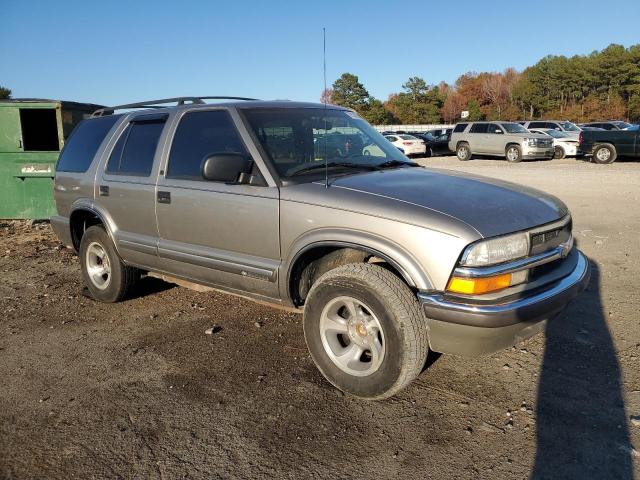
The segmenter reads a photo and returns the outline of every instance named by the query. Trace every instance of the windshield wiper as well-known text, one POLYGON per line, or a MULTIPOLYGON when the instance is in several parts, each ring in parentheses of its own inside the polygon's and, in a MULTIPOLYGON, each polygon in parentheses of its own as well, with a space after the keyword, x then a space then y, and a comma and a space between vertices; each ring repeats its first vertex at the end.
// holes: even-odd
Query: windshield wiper
POLYGON ((413 162, 409 162, 397 160, 389 160, 376 165, 374 166, 378 169, 382 169, 398 167, 405 166, 412 167, 416 167, 421 166, 417 163, 413 162))
POLYGON ((306 173, 310 171, 321 169, 338 167, 355 169, 374 170, 378 169, 377 165, 358 164, 354 163, 344 162, 332 162, 324 163, 318 162, 317 164, 305 166, 288 175, 290 176, 294 176, 302 173, 306 173))

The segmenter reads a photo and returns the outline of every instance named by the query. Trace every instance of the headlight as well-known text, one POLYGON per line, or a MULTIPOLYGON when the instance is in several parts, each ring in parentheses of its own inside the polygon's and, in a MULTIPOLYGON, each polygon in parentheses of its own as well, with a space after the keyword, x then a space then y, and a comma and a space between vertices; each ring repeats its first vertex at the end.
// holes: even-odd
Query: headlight
POLYGON ((484 266, 502 263, 527 256, 529 252, 529 235, 526 233, 517 233, 478 242, 468 247, 463 254, 461 264, 465 266, 484 266))
POLYGON ((523 141, 526 146, 530 146, 531 147, 536 146, 536 139, 534 138, 524 138, 523 141))

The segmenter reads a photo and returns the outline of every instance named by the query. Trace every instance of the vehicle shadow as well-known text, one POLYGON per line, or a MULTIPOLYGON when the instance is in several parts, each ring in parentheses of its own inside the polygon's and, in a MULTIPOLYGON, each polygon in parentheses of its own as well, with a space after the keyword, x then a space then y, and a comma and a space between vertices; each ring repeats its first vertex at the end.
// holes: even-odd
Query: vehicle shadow
POLYGON ((546 342, 538 390, 536 407, 537 419, 537 450, 531 479, 633 479, 630 437, 622 390, 621 372, 601 301, 601 280, 598 268, 592 261, 590 286, 570 306, 564 315, 548 323, 546 330, 546 342))

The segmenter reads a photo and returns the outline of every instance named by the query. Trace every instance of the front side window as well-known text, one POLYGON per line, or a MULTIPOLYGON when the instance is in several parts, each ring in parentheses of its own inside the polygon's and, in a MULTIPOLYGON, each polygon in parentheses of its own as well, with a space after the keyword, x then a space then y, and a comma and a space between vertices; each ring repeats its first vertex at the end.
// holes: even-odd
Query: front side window
POLYGON ((354 112, 335 109, 311 108, 277 108, 275 109, 247 109, 243 111, 251 128, 279 175, 287 178, 298 175, 320 173, 327 164, 332 174, 337 171, 347 169, 374 169, 383 164, 397 166, 411 165, 398 149, 389 144, 388 140, 394 142, 395 136, 384 137, 354 112))
POLYGON ((172 143, 167 172, 167 178, 194 180, 204 180, 202 176, 202 165, 205 159, 212 154, 229 153, 237 153, 250 157, 237 131, 229 114, 226 110, 208 110, 204 111, 189 112, 182 117, 178 126, 172 143))
POLYGON ((148 177, 151 172, 158 142, 166 121, 166 118, 150 120, 136 121, 129 124, 125 130, 121 135, 112 152, 108 162, 106 172, 112 174, 127 175, 148 177))
POLYGON ((555 128, 555 125, 546 123, 547 122, 530 122, 529 126, 529 129, 534 128, 555 128))
POLYGON ((501 128, 498 125, 494 124, 488 124, 488 133, 493 134, 502 134, 503 132, 501 128))
MULTIPOLYGON (((528 131, 525 127, 517 123, 501 123, 502 127, 509 133, 527 133, 528 131)), ((532 128, 534 127, 529 127, 532 128)))

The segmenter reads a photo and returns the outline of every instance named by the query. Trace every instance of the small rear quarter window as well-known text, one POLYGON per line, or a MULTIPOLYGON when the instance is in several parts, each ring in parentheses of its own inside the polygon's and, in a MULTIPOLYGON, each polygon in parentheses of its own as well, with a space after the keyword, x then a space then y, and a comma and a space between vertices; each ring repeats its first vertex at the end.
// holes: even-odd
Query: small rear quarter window
POLYGON ((57 163, 56 170, 62 172, 69 172, 82 173, 87 171, 96 153, 105 137, 119 118, 119 116, 108 115, 108 116, 85 120, 80 123, 73 132, 64 147, 57 163))
POLYGON ((458 123, 455 127, 453 131, 454 132, 463 132, 466 128, 468 124, 466 123, 458 123))

